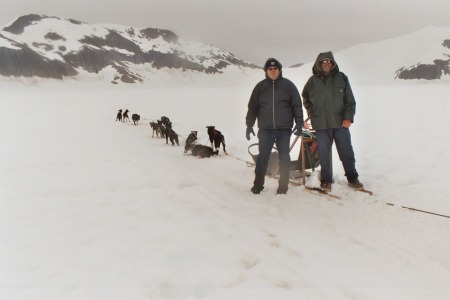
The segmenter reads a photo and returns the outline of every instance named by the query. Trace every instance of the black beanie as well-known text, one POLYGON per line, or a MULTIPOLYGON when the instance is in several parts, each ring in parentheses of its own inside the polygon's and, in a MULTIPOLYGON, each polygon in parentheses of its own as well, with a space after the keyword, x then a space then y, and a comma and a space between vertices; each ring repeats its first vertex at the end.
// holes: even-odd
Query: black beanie
POLYGON ((281 63, 277 60, 274 58, 269 58, 266 62, 264 66, 264 71, 268 71, 266 70, 270 67, 275 67, 279 68, 280 72, 282 68, 282 67, 281 63))

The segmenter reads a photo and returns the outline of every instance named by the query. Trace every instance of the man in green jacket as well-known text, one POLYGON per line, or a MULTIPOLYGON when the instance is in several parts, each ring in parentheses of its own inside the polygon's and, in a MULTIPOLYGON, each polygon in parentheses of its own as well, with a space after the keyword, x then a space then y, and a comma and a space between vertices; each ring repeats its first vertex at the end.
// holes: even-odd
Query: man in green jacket
POLYGON ((347 76, 341 72, 333 56, 332 52, 325 52, 319 54, 312 69, 313 74, 306 83, 302 92, 303 102, 305 108, 311 120, 312 127, 316 130, 316 134, 321 167, 321 188, 326 191, 331 191, 331 184, 333 180, 331 154, 333 142, 336 142, 336 147, 341 161, 343 165, 348 182, 351 187, 357 189, 362 189, 363 185, 358 179, 358 174, 355 167, 355 158, 349 129, 354 119, 356 104, 347 76))

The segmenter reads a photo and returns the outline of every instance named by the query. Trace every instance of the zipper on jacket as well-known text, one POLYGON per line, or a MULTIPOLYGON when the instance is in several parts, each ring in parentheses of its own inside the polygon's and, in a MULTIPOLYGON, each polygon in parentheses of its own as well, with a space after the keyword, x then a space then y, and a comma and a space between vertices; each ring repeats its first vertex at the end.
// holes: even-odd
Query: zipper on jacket
POLYGON ((272 96, 273 100, 272 98, 273 102, 273 129, 276 129, 275 118, 275 94, 274 96, 275 92, 274 94, 275 86, 275 81, 271 81, 273 82, 273 98, 272 96))

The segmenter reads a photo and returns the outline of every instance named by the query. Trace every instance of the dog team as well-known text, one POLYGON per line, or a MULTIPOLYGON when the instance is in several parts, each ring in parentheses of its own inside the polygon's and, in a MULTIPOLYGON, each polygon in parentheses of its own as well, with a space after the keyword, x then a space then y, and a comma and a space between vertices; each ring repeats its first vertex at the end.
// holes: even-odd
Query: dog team
MULTIPOLYGON (((225 147, 225 140, 224 135, 213 126, 206 126, 211 147, 199 144, 197 144, 197 135, 198 131, 191 131, 186 140, 185 149, 184 153, 189 153, 200 158, 210 157, 214 155, 218 155, 221 144, 222 145, 224 153, 227 154, 225 147)), ((166 139, 166 145, 170 139, 170 141, 173 147, 176 143, 179 147, 179 136, 172 128, 172 123, 168 117, 162 115, 161 119, 156 122, 149 122, 152 129, 152 139, 156 135, 157 139, 159 137, 166 139)), ((120 109, 117 114, 116 121, 125 122, 126 118, 129 122, 128 114, 129 110, 127 108, 122 114, 122 109, 120 109)), ((133 113, 132 118, 134 125, 138 125, 141 116, 133 113)))
MULTIPOLYGON (((128 120, 129 123, 130 121, 128 115, 129 110, 127 108, 122 114, 122 109, 120 109, 117 114, 116 121, 126 122, 124 121, 128 120)), ((132 118, 134 125, 138 125, 138 123, 140 119, 140 115, 136 114, 134 114, 133 113, 132 118)))

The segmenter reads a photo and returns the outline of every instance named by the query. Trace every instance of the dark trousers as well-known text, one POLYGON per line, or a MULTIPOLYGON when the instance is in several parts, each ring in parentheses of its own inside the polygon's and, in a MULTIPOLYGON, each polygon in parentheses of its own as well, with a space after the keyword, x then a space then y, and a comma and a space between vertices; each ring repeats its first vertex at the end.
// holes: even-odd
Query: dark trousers
POLYGON ((355 182, 358 178, 358 174, 355 167, 355 158, 351 140, 350 130, 347 128, 335 128, 333 129, 317 130, 316 133, 319 155, 320 155, 321 175, 321 181, 332 183, 333 179, 332 164, 332 150, 333 140, 336 144, 336 148, 344 169, 348 182, 355 182))
POLYGON ((286 187, 289 181, 290 161, 290 147, 291 129, 261 129, 258 131, 259 147, 259 154, 256 161, 254 186, 259 187, 264 187, 264 181, 267 170, 270 157, 274 144, 275 144, 278 151, 279 165, 279 171, 280 177, 279 182, 279 186, 286 187))

